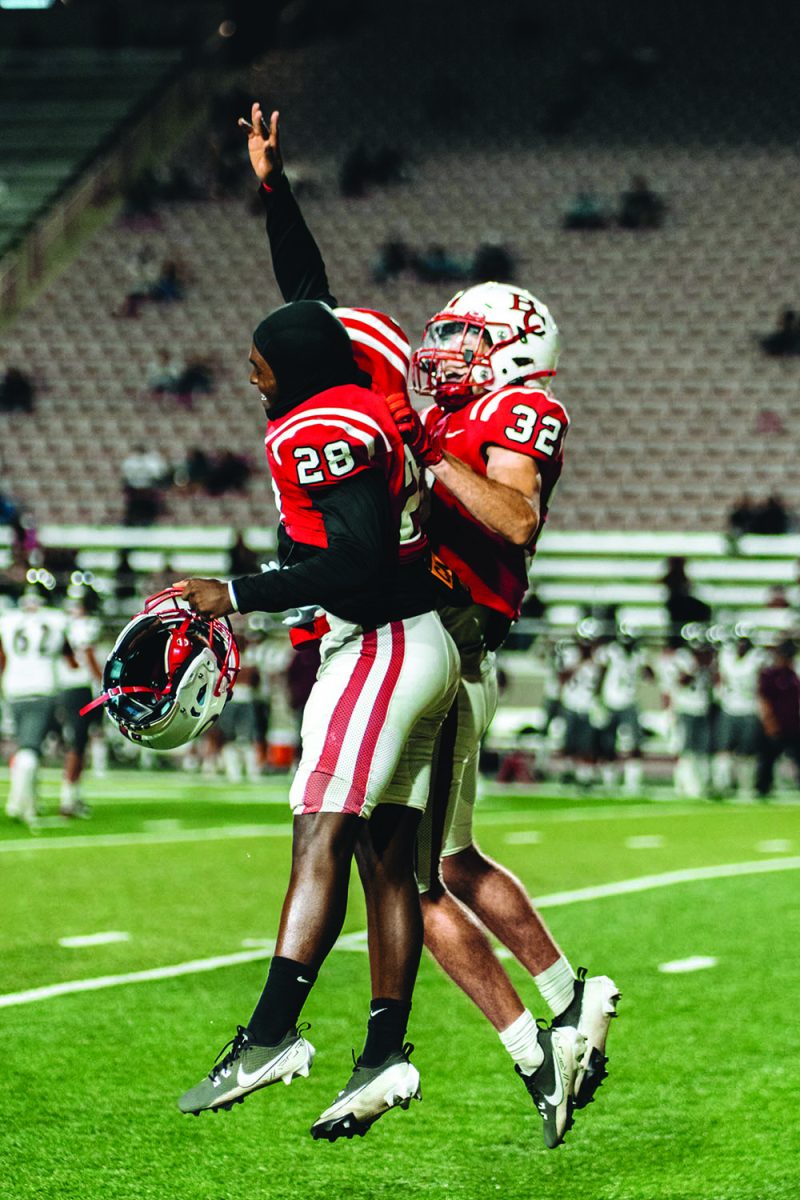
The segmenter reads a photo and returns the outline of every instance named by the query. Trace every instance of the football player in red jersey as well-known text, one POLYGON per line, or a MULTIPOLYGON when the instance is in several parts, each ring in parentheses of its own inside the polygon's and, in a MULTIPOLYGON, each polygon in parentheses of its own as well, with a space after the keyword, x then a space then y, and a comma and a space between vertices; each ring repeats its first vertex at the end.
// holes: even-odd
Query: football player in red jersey
MULTIPOLYGON (((436 736, 458 688, 457 650, 432 607, 439 586, 420 553, 399 554, 408 491, 404 447, 384 401, 366 388, 345 329, 328 307, 312 300, 281 307, 260 323, 253 336, 250 382, 260 391, 267 418, 266 453, 280 505, 279 546, 281 568, 231 580, 181 580, 182 596, 203 617, 319 605, 321 667, 304 712, 301 760, 289 794, 294 817, 291 879, 283 907, 274 956, 263 993, 246 1027, 242 1026, 209 1075, 178 1100, 186 1113, 227 1107, 267 1084, 308 1074, 315 1051, 296 1026, 320 966, 339 935, 345 914, 351 861, 357 840, 370 875, 369 928, 373 997, 366 1043, 348 1085, 312 1127, 312 1135, 330 1140, 363 1133, 385 1110, 419 1097, 419 1075, 403 1044, 422 944, 422 923, 414 869, 414 848, 420 816, 427 803, 436 736)), ((417 543, 418 535, 409 527, 407 540, 417 543)))
MULTIPOLYGON (((443 727, 436 787, 417 842, 426 943, 438 961, 495 1026, 542 1114, 547 1145, 558 1145, 571 1122, 572 1106, 588 1104, 604 1075, 606 1035, 618 995, 609 978, 577 979, 518 880, 478 851, 472 833, 479 747, 497 705, 493 649, 501 643, 527 589, 527 554, 532 551, 561 467, 568 416, 546 388, 556 370, 558 331, 545 307, 525 290, 487 283, 461 294, 429 322, 416 362, 418 386, 436 397, 423 425, 409 403, 405 377, 390 404, 409 447, 434 476, 431 519, 425 528, 438 556, 469 586, 476 603, 465 609, 446 605, 439 610, 460 650, 462 675, 458 701, 443 727), (479 917, 530 971, 555 1017, 553 1027, 540 1033, 471 913, 479 917)), ((251 163, 260 182, 275 276, 285 298, 314 297, 336 307, 321 257, 283 174, 276 112, 267 123, 257 102, 246 125, 251 163)), ((376 336, 355 349, 362 367, 377 380, 387 348, 376 336)), ((368 309, 366 313, 375 330, 391 319, 368 309)), ((375 384, 388 395, 396 374, 375 384)))

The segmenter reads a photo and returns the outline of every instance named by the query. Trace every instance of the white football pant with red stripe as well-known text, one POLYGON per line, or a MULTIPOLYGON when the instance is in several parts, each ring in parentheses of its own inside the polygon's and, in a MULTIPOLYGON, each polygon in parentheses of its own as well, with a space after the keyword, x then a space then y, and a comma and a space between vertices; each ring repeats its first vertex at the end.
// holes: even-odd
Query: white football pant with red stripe
POLYGON ((394 803, 424 810, 427 804, 437 734, 457 692, 460 664, 455 646, 436 613, 427 613, 367 631, 329 615, 330 630, 321 641, 321 668, 304 710, 302 726, 302 757, 289 794, 293 813, 344 812, 368 818, 376 803, 394 803))
POLYGON ((497 675, 494 653, 485 653, 478 663, 470 663, 468 672, 461 676, 454 705, 443 726, 437 751, 435 774, 430 803, 420 826, 417 839, 417 871, 420 892, 427 892, 440 877, 440 858, 457 853, 472 845, 474 811, 477 794, 478 772, 481 743, 495 714, 498 696, 497 675))

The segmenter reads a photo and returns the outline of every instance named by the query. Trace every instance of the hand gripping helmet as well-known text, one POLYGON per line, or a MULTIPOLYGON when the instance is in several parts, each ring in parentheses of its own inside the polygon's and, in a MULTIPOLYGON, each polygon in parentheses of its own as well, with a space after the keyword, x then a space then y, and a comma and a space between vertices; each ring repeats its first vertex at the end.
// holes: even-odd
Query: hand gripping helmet
POLYGON ((459 291, 426 325, 421 346, 412 355, 412 385, 417 392, 434 396, 443 408, 458 408, 479 395, 512 384, 526 384, 555 375, 559 352, 558 328, 547 307, 529 292, 511 285, 488 282, 459 291))
POLYGON ((168 750, 184 745, 206 731, 219 715, 231 694, 239 668, 239 653, 228 619, 203 619, 179 600, 180 590, 171 587, 147 599, 143 610, 122 630, 105 664, 102 695, 82 712, 103 703, 110 718, 130 741, 155 750, 168 750))

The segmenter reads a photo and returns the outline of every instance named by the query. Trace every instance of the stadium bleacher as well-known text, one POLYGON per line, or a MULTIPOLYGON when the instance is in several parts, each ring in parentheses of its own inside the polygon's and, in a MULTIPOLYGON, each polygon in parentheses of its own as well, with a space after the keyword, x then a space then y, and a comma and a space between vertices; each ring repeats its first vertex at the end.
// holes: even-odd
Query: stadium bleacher
MULTIPOLYGON (((548 301, 562 329, 563 352, 557 392, 573 414, 565 468, 534 574, 550 603, 582 604, 586 583, 557 576, 555 536, 606 532, 675 534, 684 554, 695 554, 683 531, 714 535, 724 528, 726 512, 744 488, 763 496, 779 490, 790 508, 800 508, 800 481, 791 469, 800 449, 794 412, 800 379, 795 361, 764 358, 755 340, 796 285, 800 256, 793 230, 793 101, 778 70, 771 71, 751 106, 723 80, 698 86, 704 17, 681 4, 655 28, 635 6, 614 3, 608 8, 621 44, 655 45, 658 67, 649 86, 633 96, 614 75, 613 63, 570 135, 555 140, 542 131, 541 104, 563 85, 585 33, 579 6, 566 5, 546 31, 547 68, 532 76, 529 51, 492 23, 486 28, 486 59, 464 109, 437 99, 435 63, 404 79, 408 181, 355 199, 338 196, 337 177, 343 154, 359 137, 384 143, 396 136, 394 108, 384 93, 379 47, 388 33, 413 54, 414 34, 392 8, 332 47, 325 40, 288 51, 273 50, 235 83, 282 106, 289 164, 308 184, 303 206, 325 254, 333 287, 341 299, 388 308, 415 338, 449 290, 402 277, 378 286, 369 265, 386 235, 404 237, 419 247, 436 240, 466 258, 487 235, 510 246, 519 264, 518 277, 548 301), (668 204, 664 228, 639 235, 615 228, 589 234, 563 231, 560 218, 568 198, 584 180, 612 197, 641 169, 668 204), (333 140, 308 79, 330 77, 340 97, 333 140), (463 150, 475 133, 483 133, 480 164, 463 150), (758 432, 765 409, 783 433, 758 432), (698 46, 675 67, 671 50, 698 46), (680 77, 682 103, 676 119, 673 91, 680 77)), ((122 517, 121 463, 131 444, 143 438, 176 462, 197 442, 259 459, 260 413, 247 382, 246 349, 252 323, 280 298, 271 277, 260 217, 250 212, 252 192, 246 185, 240 198, 164 206, 159 227, 145 232, 118 224, 100 231, 2 338, 2 360, 32 370, 39 385, 33 414, 0 415, 3 488, 41 524, 117 525, 122 517), (113 317, 129 284, 129 261, 144 243, 157 255, 178 254, 191 274, 185 299, 172 305, 145 304, 135 321, 113 317), (147 366, 160 345, 204 353, 215 362, 215 392, 196 396, 191 413, 146 392, 147 366)), ((276 517, 266 475, 259 471, 246 492, 211 499, 171 489, 161 524, 270 529, 276 517)), ((747 70, 767 53, 770 27, 759 28, 747 43, 724 21, 727 71, 747 70)), ((767 579, 704 580, 714 603, 747 606, 767 579)), ((623 602, 646 610, 655 600, 653 577, 624 575, 623 602)), ((447 30, 448 6, 425 17, 431 38, 447 30)), ((471 63, 471 48, 454 46, 453 72, 471 63)), ((191 165, 195 148, 188 144, 181 160, 191 165)))

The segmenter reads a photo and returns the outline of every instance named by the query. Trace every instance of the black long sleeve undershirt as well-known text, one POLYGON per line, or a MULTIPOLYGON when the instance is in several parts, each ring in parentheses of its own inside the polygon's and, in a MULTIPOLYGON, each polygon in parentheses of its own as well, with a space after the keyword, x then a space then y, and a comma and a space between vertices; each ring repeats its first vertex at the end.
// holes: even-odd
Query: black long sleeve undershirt
POLYGON ((392 530, 388 493, 384 479, 377 471, 365 471, 346 481, 314 494, 315 506, 322 515, 329 545, 324 549, 284 538, 284 562, 280 569, 234 579, 233 584, 239 610, 244 613, 257 610, 271 612, 315 604, 344 619, 366 626, 385 618, 384 614, 391 597, 391 582, 396 554, 396 534, 392 530))
POLYGON ((260 187, 259 192, 266 211, 266 230, 269 242, 275 278, 285 301, 319 300, 334 308, 338 302, 330 290, 323 258, 313 236, 308 228, 285 175, 281 175, 271 190, 260 187))

